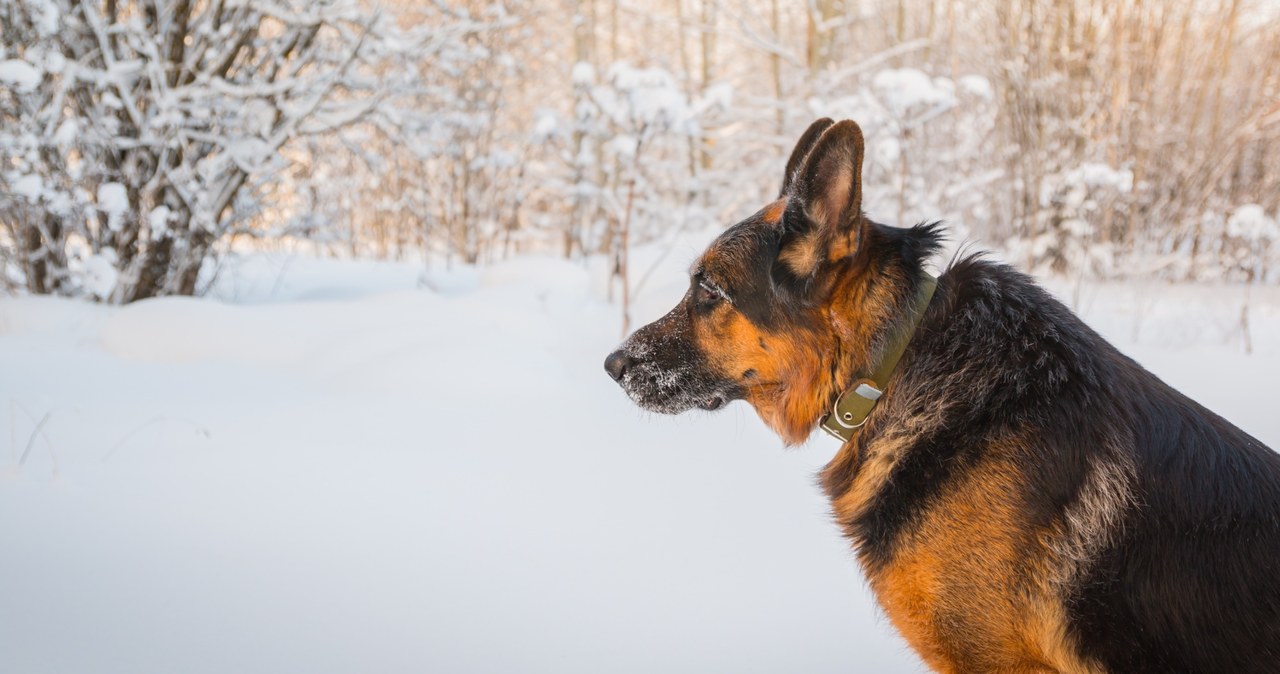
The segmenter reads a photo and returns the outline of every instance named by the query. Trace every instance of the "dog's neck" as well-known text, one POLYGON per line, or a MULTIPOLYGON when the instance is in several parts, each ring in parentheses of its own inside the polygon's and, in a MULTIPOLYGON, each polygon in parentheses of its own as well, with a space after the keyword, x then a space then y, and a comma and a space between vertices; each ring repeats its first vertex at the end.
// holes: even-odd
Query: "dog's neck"
POLYGON ((882 332, 877 343, 864 350, 868 356, 864 365, 854 370, 856 374, 832 403, 830 410, 820 419, 820 427, 829 434, 843 442, 848 442, 865 422, 878 401, 887 390, 889 382, 914 335, 919 323, 933 296, 938 281, 930 275, 920 271, 914 296, 906 306, 902 306, 888 329, 882 332))
MULTIPOLYGON (((931 299, 936 282, 920 265, 896 256, 867 256, 863 259, 878 259, 880 263, 874 265, 852 261, 832 288, 834 303, 856 303, 863 319, 852 325, 842 318, 847 315, 841 306, 832 310, 829 319, 834 343, 827 357, 831 359, 817 392, 822 403, 821 416, 814 418, 811 427, 820 425, 835 408, 862 384, 869 384, 879 393, 883 393, 896 365, 931 299)), ((853 400, 845 411, 853 414, 853 418, 839 418, 844 424, 831 424, 838 438, 846 442, 862 424, 879 396, 864 389, 871 399, 853 400)), ((875 245, 875 231, 872 235, 866 245, 875 245)))

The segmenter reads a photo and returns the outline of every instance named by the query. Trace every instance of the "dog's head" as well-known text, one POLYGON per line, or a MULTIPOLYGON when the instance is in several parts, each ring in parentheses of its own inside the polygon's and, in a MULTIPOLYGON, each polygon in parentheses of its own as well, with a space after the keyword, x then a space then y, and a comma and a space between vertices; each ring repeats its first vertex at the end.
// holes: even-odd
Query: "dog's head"
MULTIPOLYGON (((605 369, 642 408, 672 415, 695 407, 715 411, 734 399, 746 399, 775 431, 789 443, 803 442, 855 369, 861 366, 902 293, 895 288, 909 276, 901 266, 885 262, 896 257, 879 253, 896 246, 861 215, 861 170, 864 148, 862 132, 855 122, 821 119, 805 132, 788 161, 779 199, 721 234, 691 267, 689 290, 677 306, 662 318, 638 330, 605 360, 605 369)), ((924 245, 930 253, 936 242, 924 245)))

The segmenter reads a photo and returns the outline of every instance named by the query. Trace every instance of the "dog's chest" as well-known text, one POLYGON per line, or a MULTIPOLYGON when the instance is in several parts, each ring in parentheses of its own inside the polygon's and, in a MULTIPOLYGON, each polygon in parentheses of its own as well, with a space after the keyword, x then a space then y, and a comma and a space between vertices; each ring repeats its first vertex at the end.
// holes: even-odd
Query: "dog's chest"
MULTIPOLYGON (((867 532, 867 522, 885 522, 889 518, 877 517, 876 508, 904 508, 887 497, 883 490, 899 476, 891 463, 868 459, 851 483, 851 488, 832 501, 836 513, 851 538, 858 542, 859 559, 881 606, 896 628, 930 667, 939 672, 1007 671, 1012 672, 1093 671, 1078 659, 1068 644, 1063 605, 1050 589, 1036 583, 1049 575, 1042 566, 1052 563, 1040 536, 1029 529, 1018 507, 1021 481, 1014 466, 989 461, 949 480, 945 486, 932 492, 927 505, 914 504, 911 516, 898 520, 896 532, 867 532)), ((893 498, 912 498, 910 492, 893 498)))

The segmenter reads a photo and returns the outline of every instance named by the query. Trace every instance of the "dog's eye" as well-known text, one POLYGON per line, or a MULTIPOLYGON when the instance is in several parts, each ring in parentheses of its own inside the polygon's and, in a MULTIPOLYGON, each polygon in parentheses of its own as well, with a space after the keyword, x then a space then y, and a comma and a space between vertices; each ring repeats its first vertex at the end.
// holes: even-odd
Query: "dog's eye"
POLYGON ((695 291, 696 298, 699 303, 710 304, 717 302, 724 299, 724 295, 719 289, 705 281, 700 281, 695 291))

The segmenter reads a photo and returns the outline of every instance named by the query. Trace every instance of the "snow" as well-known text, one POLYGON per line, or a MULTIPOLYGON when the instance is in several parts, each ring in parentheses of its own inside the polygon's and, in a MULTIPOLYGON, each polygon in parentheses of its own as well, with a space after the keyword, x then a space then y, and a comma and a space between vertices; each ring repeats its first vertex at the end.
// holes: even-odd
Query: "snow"
POLYGON ((172 211, 167 206, 161 205, 152 209, 147 216, 147 221, 153 237, 164 232, 168 229, 170 219, 172 215, 172 211))
POLYGON ((71 145, 79 136, 79 126, 74 119, 69 118, 63 121, 57 128, 53 136, 53 142, 58 145, 63 146, 71 145))
POLYGON ((604 143, 605 149, 611 154, 625 160, 633 159, 635 155, 638 145, 638 138, 627 134, 620 134, 604 143))
POLYGON ((1227 221, 1227 231, 1230 236, 1241 238, 1251 241, 1269 240, 1274 241, 1280 239, 1280 227, 1275 220, 1267 216, 1264 208, 1257 204, 1246 204, 1235 209, 1227 221))
POLYGON ((969 95, 988 101, 994 99, 994 89, 989 79, 980 75, 970 74, 959 78, 958 83, 962 91, 969 95))
POLYGON ((947 78, 932 78, 922 71, 911 68, 881 70, 872 79, 872 86, 879 98, 896 118, 905 119, 924 114, 933 109, 946 109, 955 105, 954 86, 947 78))
POLYGON ((610 65, 608 74, 609 88, 598 87, 594 94, 594 99, 606 115, 614 119, 617 123, 677 130, 687 132, 696 128, 694 113, 672 74, 660 68, 637 68, 621 62, 610 65))
POLYGON ((259 138, 244 137, 228 144, 225 149, 229 157, 239 166, 247 171, 252 171, 270 159, 274 153, 274 148, 267 142, 259 138))
POLYGON ((56 3, 50 0, 28 0, 24 3, 32 10, 36 20, 36 27, 41 36, 50 36, 55 34, 58 29, 61 15, 61 11, 56 3))
POLYGON ((1133 172, 1127 169, 1116 169, 1106 164, 1094 162, 1084 162, 1076 169, 1067 173, 1066 181, 1070 184, 1079 184, 1091 189, 1111 189, 1125 194, 1133 189, 1133 172))
POLYGON ((726 82, 722 82, 708 86, 700 98, 697 107, 699 111, 713 110, 729 110, 732 106, 735 90, 732 84, 726 82))
POLYGON ((112 256, 98 254, 90 257, 84 261, 83 266, 80 270, 80 278, 86 289, 94 296, 100 299, 105 299, 110 296, 118 281, 119 275, 112 256))
POLYGON ((109 227, 113 230, 118 230, 121 225, 121 217, 129 210, 129 203, 126 188, 122 184, 114 182, 107 182, 98 186, 97 193, 98 208, 108 216, 109 227))
MULTIPOLYGON (((662 417, 639 412, 602 372, 602 358, 620 341, 618 308, 603 301, 604 264, 527 257, 481 270, 259 255, 229 261, 207 299, 167 298, 114 307, 50 298, 0 299, 0 536, 0 671, 49 673, 252 672, 919 672, 922 667, 877 611, 813 477, 836 449, 820 432, 802 449, 787 451, 741 402, 720 413, 662 417)), ((1151 285, 1057 287, 1088 320, 1141 362, 1274 447, 1280 446, 1280 425, 1267 392, 1280 359, 1280 292, 1252 289, 1253 356, 1243 354, 1236 331, 1242 288, 1151 285)), ((659 264, 633 308, 639 322, 660 316, 685 291, 688 257, 645 246, 634 252, 637 269, 659 264)), ((678 251, 696 251, 710 234, 703 232, 676 243, 678 251)))
POLYGON ((44 184, 42 178, 38 175, 24 175, 15 180, 12 186, 13 193, 23 197, 32 203, 38 202, 45 191, 44 184))
POLYGON ((559 132, 559 121, 554 111, 545 108, 537 111, 534 116, 534 124, 532 132, 533 137, 536 142, 541 142, 556 136, 559 132))
POLYGON ((0 82, 13 87, 20 92, 29 92, 35 89, 40 83, 42 76, 39 70, 26 61, 19 59, 0 60, 0 82))
POLYGON ((589 63, 580 61, 574 64, 571 73, 571 80, 574 85, 579 86, 589 86, 595 83, 596 75, 594 66, 589 63))

